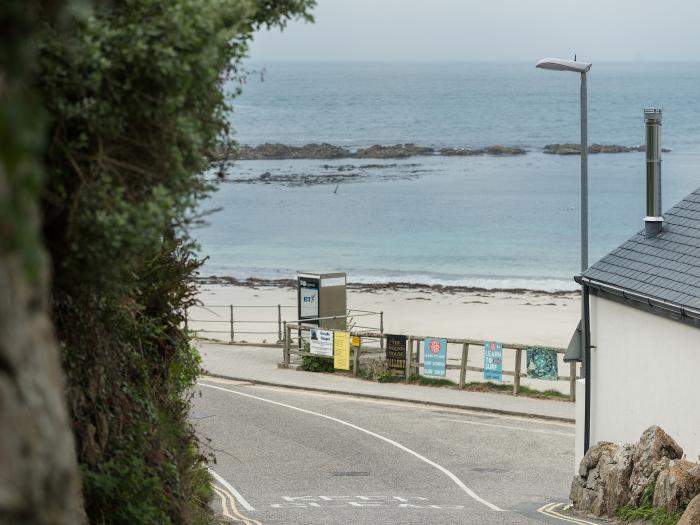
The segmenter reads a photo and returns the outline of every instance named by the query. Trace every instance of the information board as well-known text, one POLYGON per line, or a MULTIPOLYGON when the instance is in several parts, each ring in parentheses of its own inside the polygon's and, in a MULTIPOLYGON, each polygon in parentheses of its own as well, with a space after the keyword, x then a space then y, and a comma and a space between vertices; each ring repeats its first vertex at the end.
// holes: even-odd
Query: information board
POLYGON ((333 355, 333 331, 316 329, 310 329, 310 353, 317 355, 332 357, 333 355))
POLYGON ((423 355, 424 359, 423 374, 427 376, 446 377, 446 354, 447 342, 445 338, 429 338, 425 339, 423 347, 423 355))
POLYGON ((333 344, 334 368, 342 370, 350 370, 350 337, 348 332, 342 331, 335 331, 333 337, 334 337, 333 344))
POLYGON ((502 373, 503 355, 501 343, 486 341, 484 345, 484 379, 487 380, 502 381, 502 373))
POLYGON ((388 368, 405 370, 406 362, 406 348, 407 336, 386 334, 386 363, 388 368))

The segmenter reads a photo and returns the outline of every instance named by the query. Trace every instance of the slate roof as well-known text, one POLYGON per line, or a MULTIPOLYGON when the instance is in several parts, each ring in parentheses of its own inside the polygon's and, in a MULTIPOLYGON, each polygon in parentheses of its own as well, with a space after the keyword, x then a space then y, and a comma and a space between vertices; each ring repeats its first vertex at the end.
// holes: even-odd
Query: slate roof
POLYGON ((700 309, 700 187, 664 214, 663 231, 655 238, 646 238, 643 229, 627 241, 594 264, 582 275, 601 284, 607 284, 642 295, 652 299, 659 299, 684 308, 700 309))

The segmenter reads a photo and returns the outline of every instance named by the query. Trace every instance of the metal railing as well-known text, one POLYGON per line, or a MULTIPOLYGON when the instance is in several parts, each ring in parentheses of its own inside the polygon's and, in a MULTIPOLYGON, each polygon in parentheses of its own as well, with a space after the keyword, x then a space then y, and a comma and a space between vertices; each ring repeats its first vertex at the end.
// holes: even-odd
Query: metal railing
MULTIPOLYGON (((297 305, 236 305, 232 304, 222 305, 203 304, 191 307, 185 313, 185 328, 197 339, 212 339, 234 345, 265 345, 281 347, 284 339, 284 327, 286 323, 300 323, 296 318, 297 305)), ((344 319, 347 325, 356 330, 383 332, 383 313, 356 309, 348 309, 345 316, 335 316, 304 320, 303 322, 344 319), (376 324, 364 319, 377 316, 376 324), (356 318, 364 318, 359 323, 356 318)))
MULTIPOLYGON (((381 332, 366 332, 354 330, 350 330, 350 335, 359 337, 363 340, 359 347, 351 346, 352 375, 357 376, 361 368, 363 356, 366 361, 383 355, 383 344, 379 346, 365 344, 366 339, 373 341, 384 340, 387 335, 381 332)), ((446 338, 447 343, 461 345, 461 359, 447 358, 446 369, 459 370, 459 377, 458 388, 465 388, 467 371, 478 372, 484 372, 484 367, 468 365, 470 346, 477 346, 481 351, 487 341, 474 339, 446 338)), ((284 329, 283 360, 282 367, 290 367, 292 355, 311 356, 326 359, 334 359, 329 356, 323 356, 304 351, 302 343, 296 344, 292 331, 307 330, 318 326, 298 323, 286 323, 284 329)), ((529 376, 522 371, 522 352, 534 346, 515 343, 501 343, 502 350, 514 351, 514 365, 513 370, 503 370, 501 375, 513 377, 513 383, 512 394, 517 396, 520 389, 521 379, 529 376)), ((419 373, 421 366, 421 343, 427 337, 412 335, 408 335, 407 340, 406 362, 404 371, 405 377, 404 381, 408 383, 414 372, 419 373)), ((558 375, 556 380, 568 382, 570 400, 575 401, 577 370, 576 362, 569 364, 569 374, 565 376, 558 375)), ((558 354, 565 354, 565 348, 550 348, 558 354)))

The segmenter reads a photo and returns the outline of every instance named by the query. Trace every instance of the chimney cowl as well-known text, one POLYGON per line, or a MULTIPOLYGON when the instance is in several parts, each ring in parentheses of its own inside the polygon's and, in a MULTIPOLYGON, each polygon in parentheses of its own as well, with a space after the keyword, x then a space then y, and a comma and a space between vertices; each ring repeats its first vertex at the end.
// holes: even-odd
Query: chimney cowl
POLYGON ((663 224, 662 210, 661 161, 661 131, 662 109, 644 109, 646 144, 646 202, 645 235, 649 237, 656 237, 661 233, 663 224))

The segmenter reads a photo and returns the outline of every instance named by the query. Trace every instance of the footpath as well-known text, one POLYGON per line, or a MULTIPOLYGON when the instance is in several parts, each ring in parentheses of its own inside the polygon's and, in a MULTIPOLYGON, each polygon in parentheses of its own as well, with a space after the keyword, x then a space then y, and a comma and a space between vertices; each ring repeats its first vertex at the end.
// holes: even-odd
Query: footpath
POLYGON ((197 345, 202 355, 202 367, 206 374, 259 384, 399 401, 413 402, 445 407, 537 418, 574 422, 574 403, 559 400, 539 399, 505 394, 462 391, 453 388, 410 385, 399 383, 381 383, 364 380, 341 374, 318 373, 276 368, 282 357, 282 350, 278 348, 237 346, 199 341, 197 345))

